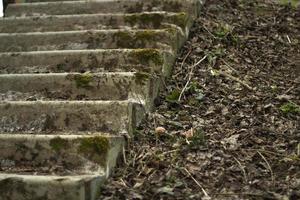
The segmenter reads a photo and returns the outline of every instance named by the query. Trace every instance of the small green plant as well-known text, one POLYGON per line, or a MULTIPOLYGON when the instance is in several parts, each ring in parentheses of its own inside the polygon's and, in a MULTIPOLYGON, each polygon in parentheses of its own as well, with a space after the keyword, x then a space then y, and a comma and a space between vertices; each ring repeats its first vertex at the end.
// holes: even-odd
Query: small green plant
POLYGON ((74 77, 75 83, 76 81, 76 86, 79 88, 90 88, 91 86, 90 84, 93 79, 93 75, 89 73, 85 73, 83 74, 76 74, 74 77))
POLYGON ((50 140, 50 145, 54 151, 58 151, 57 152, 64 148, 66 148, 68 145, 68 141, 60 137, 57 137, 50 140))
POLYGON ((291 7, 296 8, 300 5, 300 1, 298 0, 279 0, 279 3, 282 5, 286 5, 284 6, 291 5, 291 7))
POLYGON ((174 89, 170 94, 166 96, 166 101, 170 102, 171 103, 177 103, 180 95, 180 91, 178 89, 174 89))
POLYGON ((202 129, 194 129, 194 131, 193 138, 192 136, 189 140, 189 147, 192 149, 199 149, 199 147, 204 146, 206 142, 205 135, 205 134, 202 129))
POLYGON ((292 102, 290 102, 283 104, 280 108, 281 112, 283 112, 285 114, 299 114, 300 112, 300 106, 292 102))

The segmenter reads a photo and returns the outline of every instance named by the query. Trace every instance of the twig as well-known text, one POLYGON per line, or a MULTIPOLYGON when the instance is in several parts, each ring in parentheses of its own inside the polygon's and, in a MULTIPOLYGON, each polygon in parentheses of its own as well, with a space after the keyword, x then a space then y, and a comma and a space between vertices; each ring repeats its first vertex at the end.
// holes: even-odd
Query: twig
POLYGON ((229 78, 241 84, 245 87, 250 90, 254 90, 253 88, 246 83, 239 79, 223 71, 219 70, 218 72, 219 74, 229 78))
POLYGON ((262 158, 266 163, 271 174, 271 179, 274 185, 275 182, 275 180, 274 176, 273 171, 269 163, 265 157, 264 158, 263 154, 258 151, 257 152, 262 158))
POLYGON ((181 68, 180 66, 181 70, 183 69, 183 65, 185 64, 186 60, 191 53, 192 51, 192 49, 190 49, 184 58, 181 64, 181 68))
POLYGON ((292 43, 288 35, 286 35, 287 38, 289 43, 292 43))
POLYGON ((209 196, 208 194, 202 186, 192 175, 186 168, 183 168, 185 171, 190 177, 200 188, 206 197, 210 197, 209 196))
POLYGON ((123 158, 124 164, 127 164, 126 153, 125 147, 123 147, 122 152, 123 154, 123 158))
POLYGON ((225 65, 227 67, 233 71, 237 73, 237 70, 230 66, 225 60, 221 58, 221 60, 225 65))
POLYGON ((202 27, 215 39, 218 38, 208 30, 204 24, 203 25, 202 27))
MULTIPOLYGON (((185 65, 186 60, 191 53, 192 51, 192 49, 190 49, 184 58, 182 62, 180 68, 182 73, 182 71, 184 63, 185 65)), ((181 73, 178 73, 172 77, 175 78, 180 74, 181 74, 181 73)))
POLYGON ((194 68, 202 62, 207 58, 207 55, 204 56, 204 57, 191 67, 191 71, 190 71, 188 80, 185 85, 181 92, 179 97, 178 100, 179 101, 181 100, 182 96, 184 93, 190 82, 192 78, 194 68))
POLYGON ((246 184, 248 181, 246 172, 244 168, 241 164, 239 160, 237 158, 233 157, 236 162, 237 162, 243 173, 245 181, 246 184))

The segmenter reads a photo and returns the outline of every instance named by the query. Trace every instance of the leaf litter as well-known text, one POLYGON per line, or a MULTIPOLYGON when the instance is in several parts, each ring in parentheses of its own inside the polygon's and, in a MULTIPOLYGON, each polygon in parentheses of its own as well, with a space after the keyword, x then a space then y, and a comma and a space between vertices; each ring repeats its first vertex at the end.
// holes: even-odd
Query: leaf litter
POLYGON ((300 8, 287 3, 278 4, 270 0, 255 0, 251 1, 237 0, 207 0, 201 15, 192 29, 190 37, 176 62, 172 78, 168 81, 166 90, 161 92, 160 96, 156 101, 156 110, 148 116, 136 131, 133 140, 129 142, 126 152, 126 162, 120 166, 102 189, 101 199, 218 199, 222 200, 231 199, 268 199, 293 200, 300 199, 300 115, 299 111, 300 97, 300 8), (163 130, 163 134, 155 134, 156 127, 163 130))

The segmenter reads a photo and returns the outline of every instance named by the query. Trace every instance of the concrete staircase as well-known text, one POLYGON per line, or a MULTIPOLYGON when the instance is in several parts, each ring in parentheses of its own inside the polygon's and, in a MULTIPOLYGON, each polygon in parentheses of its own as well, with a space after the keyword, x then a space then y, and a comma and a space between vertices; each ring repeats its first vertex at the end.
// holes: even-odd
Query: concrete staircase
POLYGON ((162 80, 170 75, 176 54, 189 34, 189 30, 201 7, 201 0, 92 0, 88 1, 74 0, 25 0, 20 3, 12 3, 8 5, 5 18, 0 19, 0 200, 96 200, 101 185, 110 174, 124 148, 125 136, 130 137, 145 113, 150 111, 160 88, 162 80))

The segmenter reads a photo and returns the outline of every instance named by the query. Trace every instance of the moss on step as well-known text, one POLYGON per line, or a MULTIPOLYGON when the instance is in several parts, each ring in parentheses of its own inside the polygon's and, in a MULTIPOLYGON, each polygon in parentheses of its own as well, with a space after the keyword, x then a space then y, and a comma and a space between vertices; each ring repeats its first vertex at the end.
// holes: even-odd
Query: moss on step
POLYGON ((94 137, 84 138, 80 139, 80 144, 78 152, 90 157, 92 159, 98 163, 104 164, 104 163, 106 160, 106 154, 108 153, 110 146, 110 144, 108 138, 100 136, 98 136, 94 137))
POLYGON ((125 22, 130 24, 132 26, 136 25, 137 23, 144 24, 142 25, 150 24, 155 28, 156 28, 160 27, 162 22, 164 18, 164 16, 163 15, 158 13, 146 14, 142 13, 144 14, 135 14, 127 16, 125 16, 125 22))
POLYGON ((60 137, 57 137, 50 140, 50 145, 53 150, 57 152, 64 148, 66 148, 68 146, 68 142, 67 140, 60 137))
POLYGON ((93 79, 93 75, 89 73, 85 73, 83 74, 76 74, 74 77, 75 83, 76 81, 76 86, 79 88, 85 88, 87 89, 91 87, 90 83, 91 83, 93 79))
POLYGON ((138 85, 145 85, 150 78, 151 75, 148 73, 141 72, 137 72, 136 74, 135 72, 135 83, 138 85))
POLYGON ((181 12, 179 13, 173 17, 173 23, 178 25, 178 26, 184 30, 185 30, 185 28, 187 25, 189 19, 188 14, 184 12, 181 12))
POLYGON ((152 62, 156 65, 163 65, 164 63, 164 58, 162 54, 159 50, 153 49, 138 49, 130 53, 130 56, 138 60, 143 64, 148 64, 152 62))

